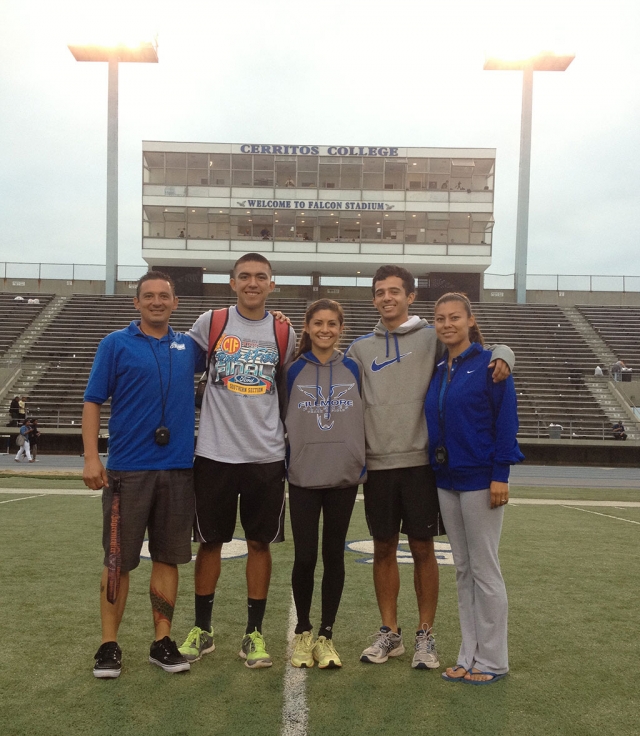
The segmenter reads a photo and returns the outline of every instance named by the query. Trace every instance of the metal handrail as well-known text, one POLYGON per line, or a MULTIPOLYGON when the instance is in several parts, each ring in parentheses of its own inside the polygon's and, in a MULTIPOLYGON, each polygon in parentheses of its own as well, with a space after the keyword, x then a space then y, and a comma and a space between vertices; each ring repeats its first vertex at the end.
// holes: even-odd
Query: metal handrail
MULTIPOLYGON (((640 275, 570 274, 537 274, 527 273, 527 290, 534 291, 565 291, 612 292, 633 293, 640 292, 640 275), (547 284, 536 287, 533 283, 535 279, 542 279, 549 280, 547 284), (606 288, 598 288, 598 280, 606 281, 606 288), (577 280, 584 280, 581 285, 577 285, 577 280), (563 279, 567 280, 564 284, 563 279)), ((515 274, 511 273, 507 274, 489 273, 485 272, 483 276, 483 289, 488 290, 515 290, 515 274), (495 280, 492 286, 491 279, 506 279, 505 284, 495 280)))
MULTIPOLYGON (((640 275, 572 274, 527 274, 527 288, 531 290, 554 291, 590 291, 640 292, 640 275), (531 283, 534 279, 550 279, 548 287, 536 290, 531 283), (562 284, 562 280, 586 280, 581 287, 570 283, 562 284), (607 288, 598 288, 598 280, 607 280, 607 288)), ((9 262, 0 262, 0 278, 9 279, 17 279, 86 280, 78 275, 80 269, 100 269, 100 274, 92 280, 104 280, 106 276, 106 266, 101 264, 55 263, 42 262, 34 263, 13 261, 9 262), (45 272, 47 267, 54 268, 58 273, 47 276, 45 272), (14 268, 18 269, 15 275, 8 272, 14 268)), ((483 288, 487 290, 511 290, 515 288, 515 274, 484 273, 483 288), (507 279, 507 283, 492 285, 486 283, 492 279, 507 279)), ((128 281, 135 280, 147 270, 147 265, 118 264, 118 281, 128 281), (125 276, 126 269, 131 269, 137 276, 125 276)), ((259 236, 246 236, 238 239, 260 241, 264 239, 259 236)), ((291 239, 297 242, 305 242, 298 237, 291 239)), ((370 242, 401 242, 382 240, 370 242)), ((439 243, 435 245, 450 245, 446 243, 439 243)), ((361 243, 360 238, 354 242, 361 243)), ((349 242, 346 238, 343 242, 349 242)), ((268 242, 273 242, 270 238, 268 242)))

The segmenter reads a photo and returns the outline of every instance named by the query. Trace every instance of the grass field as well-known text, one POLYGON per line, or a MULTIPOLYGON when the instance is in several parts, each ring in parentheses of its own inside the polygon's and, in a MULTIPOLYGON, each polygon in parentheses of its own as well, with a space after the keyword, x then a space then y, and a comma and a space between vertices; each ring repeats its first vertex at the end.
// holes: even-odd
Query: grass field
MULTIPOLYGON (((347 582, 334 638, 345 667, 332 671, 309 670, 304 673, 309 735, 430 734, 638 734, 640 701, 634 665, 639 659, 638 614, 640 607, 640 508, 578 507, 519 505, 514 491, 514 506, 507 507, 500 555, 510 600, 510 676, 492 687, 476 688, 443 682, 437 672, 411 670, 410 652, 381 666, 360 664, 358 656, 379 624, 369 565, 356 563, 367 555, 347 551, 347 582)), ((133 735, 281 734, 283 706, 292 554, 291 541, 273 547, 274 570, 264 629, 274 666, 269 670, 249 671, 236 656, 244 629, 246 599, 243 558, 225 560, 214 609, 216 651, 181 675, 169 675, 147 663, 152 630, 148 593, 149 564, 145 559, 132 577, 129 601, 119 640, 124 654, 123 675, 116 681, 98 681, 91 675, 92 657, 99 643, 98 580, 101 567, 99 497, 47 495, 29 498, 18 488, 0 495, 2 582, 1 602, 4 652, 0 669, 0 732, 3 736, 105 734, 133 735)), ((441 592, 436 629, 441 663, 454 664, 459 638, 453 566, 440 567, 441 592)), ((174 621, 174 637, 181 640, 192 625, 193 566, 184 566, 174 621)), ((410 563, 401 566, 400 620, 409 641, 417 624, 410 563)), ((579 494, 592 489, 535 488, 538 497, 592 500, 579 494)), ((348 541, 368 539, 361 501, 356 504, 348 541)), ((597 498, 640 501, 638 490, 601 490, 597 498)), ((318 625, 318 604, 311 619, 318 625)))

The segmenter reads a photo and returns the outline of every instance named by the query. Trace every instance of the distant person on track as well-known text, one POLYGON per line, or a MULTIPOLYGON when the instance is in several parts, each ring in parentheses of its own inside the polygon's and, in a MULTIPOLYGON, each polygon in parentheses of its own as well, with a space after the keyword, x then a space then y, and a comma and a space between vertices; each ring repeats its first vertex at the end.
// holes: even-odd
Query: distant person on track
MULTIPOLYGON (((415 298, 415 279, 410 272, 400 266, 388 265, 378 269, 372 282, 373 302, 381 317, 373 332, 354 341, 346 353, 363 368, 362 393, 365 415, 366 459, 368 478, 364 486, 365 513, 374 544, 373 578, 382 624, 371 645, 362 652, 361 661, 378 664, 405 653, 402 634, 398 625, 397 605, 400 583, 397 555, 399 532, 406 533, 414 564, 414 583, 418 606, 418 619, 412 667, 418 669, 433 669, 439 667, 433 629, 438 597, 439 576, 434 547, 434 537, 443 534, 435 478, 429 464, 427 428, 424 415, 424 401, 435 364, 438 344, 435 332, 424 319, 409 315, 409 309, 415 298)), ((513 353, 508 349, 496 347, 486 371, 493 374, 493 381, 502 381, 510 375, 509 365, 501 358, 513 362, 513 353)))
POLYGON ((289 443, 289 502, 295 554, 292 576, 292 587, 297 616, 291 663, 294 667, 312 667, 316 661, 320 669, 342 667, 341 661, 333 643, 333 629, 343 590, 345 577, 344 554, 345 542, 359 484, 366 480, 364 424, 360 387, 361 374, 358 365, 336 349, 344 328, 344 316, 340 304, 328 299, 320 299, 309 306, 305 314, 304 329, 297 352, 285 375, 286 410, 285 421, 289 443), (323 517, 322 542, 323 575, 322 580, 322 616, 317 641, 313 639, 310 613, 318 551, 319 522, 321 512, 323 517))
POLYGON ((214 313, 210 310, 199 317, 188 334, 210 355, 206 387, 203 395, 194 469, 196 504, 195 533, 200 544, 195 565, 195 623, 179 651, 191 662, 214 650, 212 615, 215 594, 221 570, 222 546, 233 538, 239 501, 241 520, 248 548, 246 568, 247 592, 247 623, 239 654, 249 669, 272 667, 272 660, 267 652, 262 627, 271 575, 270 543, 282 541, 285 504, 285 440, 277 386, 279 372, 295 351, 295 332, 287 324, 282 331, 265 307, 267 298, 275 287, 270 262, 262 254, 248 253, 237 260, 229 283, 237 296, 237 304, 226 311, 224 322, 209 352, 214 313))
POLYGON ((37 418, 33 418, 31 421, 31 428, 29 440, 31 453, 33 462, 37 462, 38 443, 41 435, 37 418))
POLYGON ((436 477, 440 507, 455 562, 462 643, 456 665, 446 669, 442 676, 445 680, 475 685, 488 685, 504 677, 508 671, 507 626, 508 602, 498 558, 498 549, 505 506, 508 502, 510 465, 523 461, 516 439, 518 424, 516 395, 512 377, 497 384, 490 380, 486 369, 493 360, 491 352, 483 348, 483 339, 466 295, 450 293, 440 297, 435 306, 435 326, 437 337, 448 348, 437 367, 426 397, 425 408, 430 441, 429 456, 436 477))
POLYGON ((203 353, 190 337, 173 331, 168 323, 179 303, 171 277, 157 271, 152 271, 139 278, 134 305, 141 315, 126 328, 107 335, 99 345, 85 394, 82 426, 85 458, 83 480, 90 489, 102 490, 104 566, 100 591, 102 643, 95 656, 94 676, 100 678, 114 678, 120 676, 122 655, 117 638, 129 590, 129 573, 138 566, 147 528, 152 562, 150 593, 155 632, 148 661, 171 673, 189 670, 190 664, 180 653, 170 634, 178 586, 178 564, 191 562, 191 534, 194 515, 194 500, 192 471, 195 413, 193 394, 194 373, 204 368, 203 353), (98 451, 101 405, 111 397, 107 470, 103 467, 98 451))
POLYGON ((26 457, 29 463, 34 462, 34 459, 32 458, 30 449, 31 445, 30 441, 31 437, 31 421, 27 419, 23 421, 17 441, 19 449, 14 459, 17 463, 21 461, 22 457, 26 457))

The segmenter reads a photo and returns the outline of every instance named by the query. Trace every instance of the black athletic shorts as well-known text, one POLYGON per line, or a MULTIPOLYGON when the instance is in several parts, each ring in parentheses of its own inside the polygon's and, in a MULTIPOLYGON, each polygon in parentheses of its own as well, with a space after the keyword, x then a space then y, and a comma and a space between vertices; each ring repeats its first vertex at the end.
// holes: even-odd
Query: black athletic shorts
POLYGON ((104 563, 108 567, 112 500, 114 488, 120 488, 120 543, 122 572, 133 570, 139 565, 141 548, 148 528, 149 552, 152 560, 168 564, 183 564, 192 560, 191 532, 193 525, 194 507, 193 475, 190 468, 159 471, 108 471, 109 486, 103 489, 102 503, 103 509, 103 546, 105 554, 104 563))
POLYGON ((240 517, 246 540, 270 543, 284 541, 285 485, 285 461, 260 464, 254 463, 233 464, 221 462, 196 455, 194 465, 194 476, 196 503, 194 538, 196 542, 228 542, 232 539, 236 524, 238 501, 240 497, 240 517))
POLYGON ((425 540, 445 533, 440 513, 435 477, 431 465, 385 470, 368 470, 368 480, 364 485, 365 514, 370 533, 374 539, 385 540, 393 537, 400 532, 418 540, 425 540))

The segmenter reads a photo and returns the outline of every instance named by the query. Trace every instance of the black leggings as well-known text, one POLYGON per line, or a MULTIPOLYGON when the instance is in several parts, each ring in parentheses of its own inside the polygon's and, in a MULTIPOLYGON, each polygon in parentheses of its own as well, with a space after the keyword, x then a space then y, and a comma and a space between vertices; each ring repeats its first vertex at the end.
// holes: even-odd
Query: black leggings
POLYGON ((292 586, 298 621, 297 633, 311 629, 309 618, 314 586, 314 575, 318 552, 319 516, 323 512, 322 556, 323 560, 321 633, 325 635, 331 631, 339 607, 345 579, 344 548, 347 532, 357 493, 357 486, 345 488, 310 489, 289 485, 289 506, 295 550, 295 556, 292 574, 292 586))

